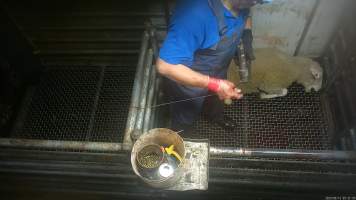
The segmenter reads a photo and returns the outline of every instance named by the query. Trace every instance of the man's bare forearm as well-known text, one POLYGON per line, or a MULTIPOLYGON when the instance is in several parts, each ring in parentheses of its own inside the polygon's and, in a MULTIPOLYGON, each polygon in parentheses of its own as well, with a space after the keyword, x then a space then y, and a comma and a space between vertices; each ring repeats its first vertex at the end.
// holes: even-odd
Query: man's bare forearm
POLYGON ((186 66, 179 64, 177 65, 173 65, 168 63, 161 59, 158 59, 156 64, 158 72, 162 75, 167 77, 181 84, 194 87, 206 88, 209 82, 209 77, 200 73, 194 71, 186 66))

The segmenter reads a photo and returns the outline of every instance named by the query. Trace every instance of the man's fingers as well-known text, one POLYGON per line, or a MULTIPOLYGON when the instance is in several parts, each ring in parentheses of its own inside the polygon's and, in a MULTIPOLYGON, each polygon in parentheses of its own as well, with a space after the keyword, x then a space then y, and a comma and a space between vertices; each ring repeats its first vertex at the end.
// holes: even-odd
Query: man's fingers
POLYGON ((241 89, 237 88, 234 83, 231 82, 227 80, 223 80, 221 83, 220 88, 221 89, 218 93, 219 99, 223 100, 226 99, 238 99, 242 98, 242 93, 241 89))
POLYGON ((237 99, 241 99, 243 96, 244 95, 240 92, 242 92, 241 89, 239 89, 235 88, 234 92, 235 91, 234 97, 237 99))

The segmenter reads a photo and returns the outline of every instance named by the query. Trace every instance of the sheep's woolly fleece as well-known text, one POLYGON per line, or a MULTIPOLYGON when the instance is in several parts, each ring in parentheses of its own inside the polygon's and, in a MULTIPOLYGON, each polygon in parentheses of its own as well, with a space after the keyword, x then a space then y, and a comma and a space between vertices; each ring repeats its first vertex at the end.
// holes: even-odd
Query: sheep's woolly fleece
POLYGON ((270 92, 277 91, 281 89, 288 88, 293 82, 297 82, 303 84, 306 88, 305 84, 306 80, 313 79, 312 75, 310 71, 310 66, 316 63, 308 58, 300 57, 296 57, 290 56, 276 49, 270 48, 262 48, 260 49, 256 49, 255 52, 256 60, 252 62, 251 79, 248 83, 239 84, 239 78, 236 64, 234 60, 231 61, 228 71, 228 79, 236 84, 241 89, 244 94, 253 93, 261 91, 270 92))

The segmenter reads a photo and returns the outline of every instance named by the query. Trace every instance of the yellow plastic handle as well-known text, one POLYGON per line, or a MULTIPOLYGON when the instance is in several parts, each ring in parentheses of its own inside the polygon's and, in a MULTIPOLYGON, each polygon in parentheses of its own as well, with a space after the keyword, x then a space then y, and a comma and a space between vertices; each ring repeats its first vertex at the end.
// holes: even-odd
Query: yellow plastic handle
POLYGON ((172 145, 167 148, 165 148, 165 150, 167 153, 167 154, 175 156, 181 163, 182 161, 182 159, 180 155, 175 151, 174 150, 174 145, 172 145))

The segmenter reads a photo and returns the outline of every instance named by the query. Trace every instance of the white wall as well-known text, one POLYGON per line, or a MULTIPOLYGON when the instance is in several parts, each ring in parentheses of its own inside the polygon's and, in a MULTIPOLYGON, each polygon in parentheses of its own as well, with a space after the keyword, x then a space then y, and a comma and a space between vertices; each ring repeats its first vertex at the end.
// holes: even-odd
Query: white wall
POLYGON ((340 13, 341 15, 343 9, 347 6, 345 2, 354 1, 352 0, 274 0, 273 3, 255 6, 253 9, 254 38, 255 36, 254 44, 256 48, 269 47, 275 47, 291 55, 295 54, 312 57, 316 57, 321 55, 326 45, 329 41, 335 30, 339 21, 340 13))

